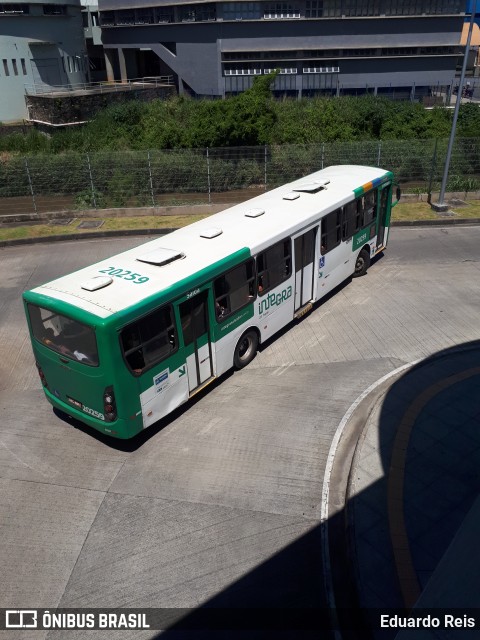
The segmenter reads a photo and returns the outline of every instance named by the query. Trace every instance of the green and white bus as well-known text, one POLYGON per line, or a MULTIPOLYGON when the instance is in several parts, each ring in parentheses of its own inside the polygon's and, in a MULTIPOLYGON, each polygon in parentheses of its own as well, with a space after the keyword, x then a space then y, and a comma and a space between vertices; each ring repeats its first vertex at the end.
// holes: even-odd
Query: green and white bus
POLYGON ((294 319, 309 311, 313 304, 349 277, 365 274, 372 257, 386 248, 392 203, 393 175, 383 169, 360 166, 333 166, 280 187, 186 227, 24 293, 24 301, 36 363, 46 397, 53 406, 101 432, 126 440, 165 416, 232 367, 242 368, 254 358, 258 346, 294 319))

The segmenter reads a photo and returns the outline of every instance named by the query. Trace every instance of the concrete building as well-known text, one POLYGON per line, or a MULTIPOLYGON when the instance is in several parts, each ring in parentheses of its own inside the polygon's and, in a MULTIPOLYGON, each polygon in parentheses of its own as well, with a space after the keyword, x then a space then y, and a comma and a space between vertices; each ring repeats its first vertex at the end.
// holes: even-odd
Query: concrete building
POLYGON ((274 69, 281 69, 273 88, 280 94, 295 96, 376 93, 404 99, 415 96, 429 95, 432 87, 451 86, 454 81, 458 57, 464 52, 460 40, 465 14, 465 0, 295 0, 280 2, 266 0, 250 1, 194 2, 186 0, 99 0, 100 17, 109 78, 124 79, 147 75, 174 74, 179 90, 202 96, 221 96, 240 92, 251 86, 253 78, 274 69))
POLYGON ((80 0, 31 0, 27 2, 19 2, 14 0, 8 3, 0 3, 0 121, 8 123, 28 118, 25 97, 26 90, 32 93, 39 93, 57 86, 68 87, 87 81, 87 63, 80 0))
POLYGON ((91 82, 100 82, 107 79, 106 68, 102 39, 102 34, 99 19, 98 0, 81 0, 84 31, 88 60, 88 70, 91 82))

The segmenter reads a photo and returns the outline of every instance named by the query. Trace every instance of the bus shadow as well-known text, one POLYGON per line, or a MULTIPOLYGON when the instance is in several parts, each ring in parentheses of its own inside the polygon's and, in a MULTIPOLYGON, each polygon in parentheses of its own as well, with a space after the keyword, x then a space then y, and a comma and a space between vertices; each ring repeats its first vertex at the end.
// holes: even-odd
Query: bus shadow
POLYGON ((154 437, 173 422, 183 415, 185 411, 194 407, 206 394, 215 389, 235 373, 232 369, 218 378, 191 398, 184 404, 174 409, 171 413, 128 440, 117 439, 93 429, 72 417, 54 408, 53 409, 54 414, 61 420, 72 427, 112 449, 122 452, 133 453, 143 446, 149 440, 154 437))

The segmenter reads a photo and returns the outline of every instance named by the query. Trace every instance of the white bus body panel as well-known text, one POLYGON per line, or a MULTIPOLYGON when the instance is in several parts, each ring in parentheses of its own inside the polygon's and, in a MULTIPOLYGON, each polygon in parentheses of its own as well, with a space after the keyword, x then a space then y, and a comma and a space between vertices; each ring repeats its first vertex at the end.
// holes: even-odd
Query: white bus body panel
POLYGON ((255 314, 253 319, 260 330, 262 343, 272 336, 294 318, 294 304, 295 298, 293 294, 294 288, 294 278, 292 277, 263 296, 259 296, 255 302, 255 314))
POLYGON ((354 270, 354 259, 355 255, 352 251, 352 240, 346 242, 342 242, 324 256, 319 257, 318 286, 317 300, 321 298, 351 276, 354 270))
POLYGON ((140 394, 140 399, 143 421, 143 427, 146 428, 168 414, 188 399, 189 395, 188 377, 184 366, 180 368, 172 372, 167 369, 158 374, 152 378, 152 386, 140 394))

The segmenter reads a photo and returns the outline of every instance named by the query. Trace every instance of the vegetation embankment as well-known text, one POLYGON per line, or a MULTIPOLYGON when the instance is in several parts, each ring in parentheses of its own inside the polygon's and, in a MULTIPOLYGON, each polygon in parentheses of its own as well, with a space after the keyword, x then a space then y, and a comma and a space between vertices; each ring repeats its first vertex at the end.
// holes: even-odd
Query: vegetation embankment
MULTIPOLYGON (((419 104, 391 101, 375 96, 354 97, 274 100, 270 88, 273 76, 257 77, 251 90, 224 100, 194 100, 182 97, 148 103, 128 102, 110 107, 85 126, 54 132, 49 137, 36 130, 0 137, 0 195, 4 209, 11 213, 46 209, 41 198, 66 198, 65 209, 72 211, 112 208, 179 204, 184 194, 210 194, 257 188, 269 189, 334 164, 362 164, 389 168, 409 191, 425 192, 429 187, 437 191, 445 156, 452 117, 451 110, 440 108, 426 110, 419 104)), ((480 105, 466 104, 461 107, 447 190, 470 192, 480 189, 480 105)), ((52 201, 52 210, 58 210, 57 202, 52 201)))
MULTIPOLYGON (((77 228, 82 219, 75 219, 68 224, 48 224, 22 225, 6 228, 0 228, 0 241, 45 237, 57 235, 68 236, 75 233, 82 233, 86 236, 96 231, 112 231, 175 228, 181 227, 207 217, 208 215, 159 216, 120 217, 108 218, 88 218, 89 221, 102 219, 103 223, 100 229, 87 229, 77 228)), ((417 202, 415 203, 401 203, 393 209, 392 218, 393 222, 406 221, 439 220, 438 216, 426 202, 417 202)), ((459 218, 476 219, 480 218, 480 201, 471 201, 467 205, 455 209, 455 217, 459 218)))
MULTIPOLYGON (((253 88, 239 95, 220 100, 195 100, 179 96, 165 101, 156 100, 150 103, 128 102, 113 106, 100 113, 84 127, 54 132, 50 138, 34 130, 25 135, 18 133, 0 138, 0 151, 20 154, 99 151, 107 150, 175 149, 292 144, 309 144, 323 142, 345 142, 363 140, 399 140, 445 138, 449 135, 452 117, 451 110, 439 107, 427 111, 420 103, 394 102, 375 96, 274 100, 270 90, 274 75, 255 78, 253 88)), ((457 131, 459 137, 477 137, 480 130, 480 106, 470 103, 461 106, 457 131)))

